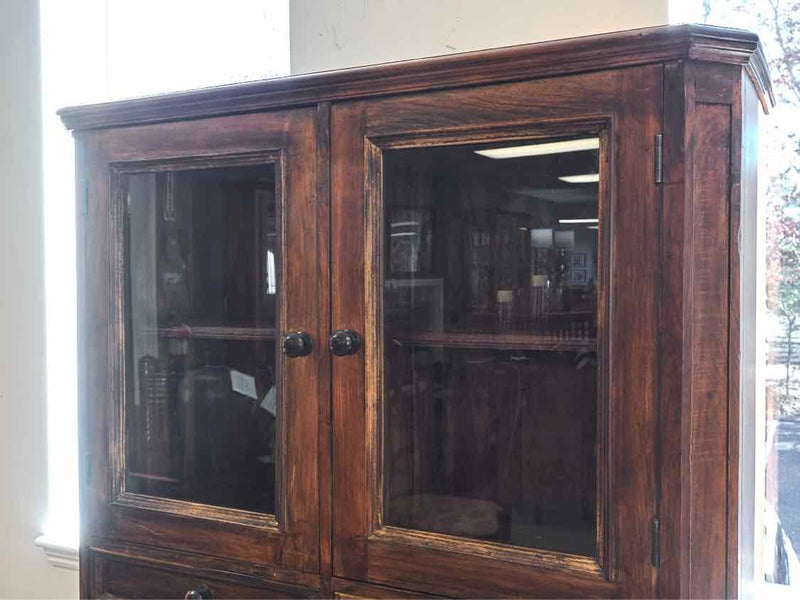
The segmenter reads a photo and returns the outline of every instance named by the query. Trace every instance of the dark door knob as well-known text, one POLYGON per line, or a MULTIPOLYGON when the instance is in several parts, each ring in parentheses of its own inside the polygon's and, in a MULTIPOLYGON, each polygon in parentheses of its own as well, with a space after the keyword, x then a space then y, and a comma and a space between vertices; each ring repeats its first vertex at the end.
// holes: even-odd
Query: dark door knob
POLYGON ((299 331, 285 335, 283 339, 283 351, 286 356, 292 358, 305 356, 311 353, 312 349, 312 341, 310 335, 305 332, 299 331))
POLYGON ((201 585, 197 587, 189 590, 185 593, 185 600, 212 600, 216 597, 213 592, 210 588, 205 585, 201 585))
POLYGON ((353 330, 335 330, 329 340, 329 348, 334 355, 343 356, 355 354, 359 349, 361 345, 361 339, 358 333, 353 330))

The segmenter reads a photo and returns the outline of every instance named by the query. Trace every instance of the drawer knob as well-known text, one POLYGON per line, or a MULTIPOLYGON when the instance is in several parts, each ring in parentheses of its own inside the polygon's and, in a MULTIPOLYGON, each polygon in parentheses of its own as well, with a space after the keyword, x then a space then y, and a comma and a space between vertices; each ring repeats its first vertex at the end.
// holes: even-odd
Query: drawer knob
POLYGON ((329 340, 329 347, 332 353, 337 356, 345 356, 355 354, 359 349, 361 345, 361 339, 358 333, 353 330, 335 330, 329 340))
POLYGON ((185 600, 212 600, 216 597, 213 592, 210 588, 205 585, 200 585, 196 587, 187 591, 185 595, 185 600))

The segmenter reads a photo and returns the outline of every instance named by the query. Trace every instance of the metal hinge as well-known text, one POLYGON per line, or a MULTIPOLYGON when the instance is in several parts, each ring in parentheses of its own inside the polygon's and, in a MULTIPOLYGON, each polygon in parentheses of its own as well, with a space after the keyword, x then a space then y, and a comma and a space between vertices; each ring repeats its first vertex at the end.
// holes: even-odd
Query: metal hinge
POLYGON ((651 565, 655 567, 660 567, 660 522, 658 517, 654 517, 651 522, 651 565))
POLYGON ((663 177, 663 134, 660 133, 655 135, 654 165, 655 183, 662 183, 663 177))
POLYGON ((80 213, 87 216, 89 207, 89 185, 88 180, 80 180, 80 213))

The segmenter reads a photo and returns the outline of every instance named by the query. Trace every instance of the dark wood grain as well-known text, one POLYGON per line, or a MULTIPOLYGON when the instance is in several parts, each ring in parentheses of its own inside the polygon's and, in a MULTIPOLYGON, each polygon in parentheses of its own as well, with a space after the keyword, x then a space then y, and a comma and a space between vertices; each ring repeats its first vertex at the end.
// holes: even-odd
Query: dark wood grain
MULTIPOLYGON (((740 198, 740 163, 751 158, 742 158, 741 99, 742 71, 729 66, 706 63, 672 63, 665 68, 665 131, 674 132, 665 145, 665 170, 662 255, 663 270, 661 322, 661 516, 662 528, 659 594, 665 597, 736 597, 738 565, 731 552, 738 552, 739 388, 738 313, 739 257, 736 247, 741 202, 754 202, 754 188, 747 188, 747 200, 740 198)), ((743 256, 755 255, 752 245, 743 256)))
POLYGON ((612 503, 617 516, 611 534, 617 541, 617 572, 624 596, 648 596, 654 593, 656 571, 650 557, 642 552, 652 541, 652 520, 656 514, 655 440, 657 433, 656 377, 658 371, 656 337, 658 326, 658 289, 660 270, 651 258, 658 255, 660 194, 651 169, 642 170, 634 165, 643 160, 650 162, 653 156, 655 135, 661 131, 661 113, 663 69, 644 73, 626 72, 620 87, 621 98, 631 99, 637 93, 652 93, 656 98, 626 101, 624 112, 617 121, 614 133, 617 149, 614 156, 616 192, 612 199, 612 223, 610 231, 611 311, 610 403, 607 409, 612 416, 609 429, 612 452, 608 477, 614 492, 612 503))
MULTIPOLYGON (((333 575, 365 580, 366 532, 369 523, 368 500, 364 492, 368 487, 364 465, 367 443, 365 431, 364 353, 360 352, 353 356, 332 358, 333 406, 333 575)), ((350 328, 364 333, 364 271, 354 267, 350 260, 361 261, 364 254, 364 163, 363 140, 365 122, 363 103, 333 106, 331 118, 332 157, 347 157, 347 160, 331 160, 332 217, 331 222, 331 283, 332 295, 331 316, 332 328, 350 328)))
POLYGON ((546 77, 686 59, 712 61, 745 66, 754 83, 765 110, 774 102, 764 57, 757 36, 745 31, 698 25, 676 25, 643 29, 432 58, 225 86, 90 106, 61 109, 61 117, 70 129, 98 128, 266 110, 281 107, 307 105, 322 101, 337 101, 546 77))
POLYGON ((687 173, 691 174, 693 166, 685 154, 685 121, 687 112, 693 101, 693 88, 686 85, 686 65, 682 62, 672 62, 665 65, 664 109, 664 181, 662 187, 662 214, 660 259, 661 263, 660 344, 659 395, 660 428, 659 435, 660 490, 659 509, 661 532, 658 595, 667 598, 687 597, 685 573, 688 569, 688 548, 689 536, 688 521, 683 511, 688 501, 688 488, 682 485, 688 471, 688 458, 684 452, 681 441, 684 437, 683 370, 684 337, 690 333, 684 326, 684 232, 686 225, 684 202, 687 173))
POLYGON ((403 581, 403 588, 425 593, 465 598, 577 598, 606 598, 620 595, 613 584, 600 577, 561 571, 551 571, 536 569, 526 565, 502 560, 486 559, 480 568, 476 568, 475 559, 466 554, 429 550, 424 552, 424 560, 419 560, 421 552, 418 547, 376 542, 371 545, 368 577, 370 581, 390 585, 396 581, 403 581))

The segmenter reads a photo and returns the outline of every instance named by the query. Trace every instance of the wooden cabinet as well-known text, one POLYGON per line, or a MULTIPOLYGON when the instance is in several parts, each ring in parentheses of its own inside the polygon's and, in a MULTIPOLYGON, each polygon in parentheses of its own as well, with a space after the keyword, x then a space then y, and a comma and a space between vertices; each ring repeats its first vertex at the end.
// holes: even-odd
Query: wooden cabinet
POLYGON ((202 90, 61 111, 76 136, 79 226, 82 596, 257 597, 713 597, 737 595, 738 412, 740 403, 739 339, 751 333, 752 316, 740 300, 754 248, 755 140, 758 111, 772 100, 758 38, 746 32, 696 26, 672 26, 202 90))

